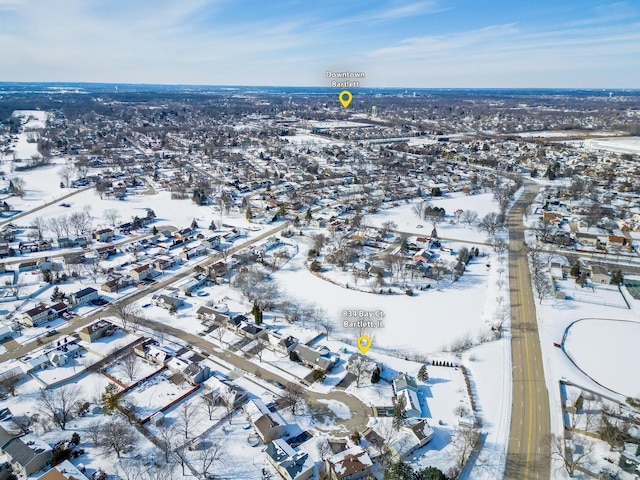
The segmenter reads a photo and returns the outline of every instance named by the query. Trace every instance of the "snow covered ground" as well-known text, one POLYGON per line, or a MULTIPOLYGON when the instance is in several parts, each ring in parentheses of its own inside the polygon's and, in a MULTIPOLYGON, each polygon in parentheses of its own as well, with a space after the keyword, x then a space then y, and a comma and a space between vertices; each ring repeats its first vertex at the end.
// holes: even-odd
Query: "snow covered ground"
POLYGON ((640 397, 640 375, 630 375, 633 365, 637 363, 637 343, 632 339, 640 339, 640 322, 622 321, 599 319, 585 319, 576 322, 570 326, 565 342, 565 351, 582 370, 597 382, 610 389, 625 396, 640 397), (596 353, 606 348, 606 360, 596 353))
POLYGON ((613 138, 593 139, 584 141, 583 145, 587 149, 604 150, 619 153, 626 153, 635 154, 640 153, 640 137, 622 137, 618 138, 613 138))
MULTIPOLYGON (((462 241, 481 242, 486 241, 486 234, 476 228, 477 221, 470 226, 462 222, 456 224, 453 217, 454 212, 459 209, 466 210, 475 210, 478 214, 478 220, 488 213, 498 212, 499 208, 491 193, 485 193, 474 195, 466 195, 462 193, 456 193, 446 197, 430 199, 430 203, 434 206, 444 208, 447 214, 445 221, 437 226, 438 235, 443 238, 451 238, 462 241)), ((430 235, 432 227, 429 223, 419 219, 412 210, 413 206, 421 202, 415 199, 413 202, 396 207, 381 210, 375 214, 365 217, 372 226, 381 227, 385 221, 394 221, 397 225, 397 231, 411 232, 417 235, 430 235)))

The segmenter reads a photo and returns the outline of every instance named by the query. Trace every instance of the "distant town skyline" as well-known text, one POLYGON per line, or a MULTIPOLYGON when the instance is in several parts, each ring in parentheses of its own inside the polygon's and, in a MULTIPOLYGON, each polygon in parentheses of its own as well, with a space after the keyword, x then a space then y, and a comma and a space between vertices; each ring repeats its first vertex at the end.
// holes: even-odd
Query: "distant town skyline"
POLYGON ((463 0, 366 0, 310 2, 299 0, 264 2, 253 0, 95 0, 54 0, 42 3, 29 0, 0 0, 0 81, 45 82, 83 82, 218 85, 330 86, 326 71, 364 72, 361 87, 452 88, 640 88, 640 4, 630 1, 613 2, 588 0, 518 2, 463 0))

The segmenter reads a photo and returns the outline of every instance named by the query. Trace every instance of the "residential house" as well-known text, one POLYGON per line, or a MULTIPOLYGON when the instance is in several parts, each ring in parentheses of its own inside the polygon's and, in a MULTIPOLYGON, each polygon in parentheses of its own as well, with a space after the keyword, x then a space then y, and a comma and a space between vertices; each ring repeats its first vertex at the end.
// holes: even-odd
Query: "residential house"
POLYGON ((96 254, 102 259, 106 259, 116 254, 117 253, 115 245, 106 245, 108 246, 99 247, 95 249, 96 254))
POLYGON ((79 335, 80 339, 84 341, 92 343, 101 338, 105 336, 113 335, 119 328, 107 320, 101 319, 97 321, 86 326, 80 330, 79 335))
POLYGON ((29 252, 33 253, 34 252, 47 251, 52 249, 53 245, 49 240, 38 240, 31 242, 20 242, 18 247, 21 254, 29 252))
POLYGON ((109 241, 114 238, 115 234, 114 230, 110 228, 107 228, 96 231, 93 235, 94 239, 101 242, 105 242, 109 241))
POLYGON ((129 274, 135 281, 140 281, 144 280, 153 276, 154 272, 152 265, 148 264, 144 264, 132 268, 129 272, 129 274))
POLYGON ((552 211, 544 211, 543 214, 542 218, 543 222, 547 222, 552 223, 558 225, 562 223, 563 219, 563 214, 558 212, 552 211))
POLYGON ((73 240, 66 237, 62 237, 57 239, 58 247, 62 249, 63 248, 71 248, 75 246, 75 242, 73 240))
POLYGON ((227 265, 224 261, 220 261, 212 264, 207 267, 208 273, 209 278, 214 278, 223 275, 227 273, 227 265))
POLYGON ((252 340, 257 339, 265 335, 267 331, 266 327, 259 325, 254 324, 256 323, 244 323, 239 329, 238 333, 243 336, 252 340))
POLYGON ((157 270, 163 271, 167 269, 171 268, 178 264, 181 261, 179 257, 171 255, 160 255, 155 258, 153 263, 153 267, 157 270))
POLYGON ((328 372, 334 367, 338 360, 338 356, 325 349, 319 351, 303 344, 297 344, 293 350, 297 355, 298 359, 304 364, 312 368, 321 370, 323 372, 328 372))
POLYGON ((611 278, 607 270, 604 266, 598 265, 590 265, 590 278, 592 283, 605 284, 610 284, 611 278))
POLYGON ((204 254, 206 253, 206 249, 203 245, 199 244, 185 249, 180 253, 180 257, 185 260, 188 260, 204 254))
POLYGON ((283 355, 289 355, 291 351, 293 351, 298 344, 299 340, 292 336, 288 336, 284 337, 277 333, 273 332, 268 333, 269 345, 268 343, 269 348, 283 355))
POLYGON ((37 480, 88 480, 88 478, 76 467, 68 460, 63 461, 38 478, 37 480))
POLYGON ((208 281, 208 277, 201 273, 195 275, 179 288, 185 294, 191 294, 196 290, 206 285, 208 281))
POLYGON ((201 241, 201 245, 208 249, 215 249, 220 246, 221 240, 221 236, 222 235, 218 234, 209 237, 201 241))
POLYGON ((18 263, 17 267, 19 272, 23 272, 32 271, 38 269, 38 261, 36 260, 29 260, 22 262, 18 263))
POLYGON ((366 478, 370 474, 373 463, 367 452, 359 446, 355 446, 337 454, 331 457, 326 460, 327 472, 331 480, 354 480, 366 478))
POLYGON ((186 380, 195 385, 198 385, 202 383, 210 377, 210 370, 209 366, 198 361, 192 361, 184 356, 178 357, 174 356, 166 362, 167 368, 173 372, 182 375, 186 380))
POLYGON ((154 294, 152 297, 152 303, 155 305, 165 309, 170 310, 175 307, 178 308, 184 304, 184 301, 176 295, 158 294, 154 294))
POLYGON ((175 232, 173 235, 176 239, 183 241, 181 242, 186 242, 194 237, 196 233, 193 229, 189 228, 185 228, 175 232))
POLYGON ((278 412, 269 412, 262 415, 252 423, 255 431, 260 438, 265 444, 283 436, 286 429, 286 422, 278 412))
POLYGON ((393 381, 393 387, 396 398, 396 402, 400 401, 401 397, 404 401, 405 409, 408 418, 421 417, 421 408, 417 393, 417 384, 414 378, 406 374, 401 373, 396 376, 393 381))
POLYGON ((20 322, 30 327, 39 326, 49 321, 49 309, 47 305, 43 303, 41 303, 23 313, 22 321, 20 322))
POLYGON ((312 477, 314 468, 314 463, 308 453, 301 451, 295 451, 287 442, 282 439, 276 439, 267 445, 265 452, 269 461, 285 480, 306 480, 312 477))
POLYGON ((29 476, 43 469, 50 464, 52 457, 52 448, 35 434, 31 433, 11 440, 3 449, 14 470, 25 477, 29 476))
POLYGON ((99 295, 97 290, 91 287, 87 287, 71 294, 71 301, 73 305, 78 306, 86 304, 90 302, 99 298, 99 295))
POLYGON ((434 432, 425 419, 411 419, 401 429, 398 435, 392 443, 388 446, 394 462, 402 460, 415 451, 428 443, 433 438, 434 432))
POLYGON ((205 389, 210 390, 201 395, 204 399, 204 400, 214 405, 226 405, 228 408, 235 409, 240 407, 248 401, 248 394, 243 388, 237 385, 233 381, 227 380, 222 380, 214 376, 212 376, 204 382, 205 389))
POLYGON ((141 344, 134 346, 134 353, 143 358, 165 367, 167 363, 174 355, 176 353, 166 346, 160 345, 154 340, 149 339, 141 344))
POLYGON ((117 292, 126 287, 132 284, 135 281, 131 278, 121 277, 116 277, 118 278, 113 278, 107 281, 102 285, 100 289, 108 293, 112 293, 117 292))
POLYGON ((221 313, 209 307, 201 306, 196 312, 197 318, 206 322, 211 322, 217 325, 221 326, 226 325, 230 318, 229 316, 221 313))

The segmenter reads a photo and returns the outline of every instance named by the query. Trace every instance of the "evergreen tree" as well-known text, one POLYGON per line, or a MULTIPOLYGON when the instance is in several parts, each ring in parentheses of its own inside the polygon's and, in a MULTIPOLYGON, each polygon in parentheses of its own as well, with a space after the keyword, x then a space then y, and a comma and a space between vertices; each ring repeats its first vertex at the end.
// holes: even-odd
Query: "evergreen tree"
POLYGON ((217 228, 217 227, 214 221, 212 220, 209 226, 209 230, 211 231, 215 231, 217 228))
POLYGON ((425 381, 428 379, 428 374, 426 365, 422 365, 418 373, 418 378, 419 380, 424 382, 425 381))
POLYGON ((191 229, 195 229, 199 228, 198 224, 195 218, 194 218, 191 225, 191 229))
POLYGON ((621 285, 624 281, 624 277, 622 271, 619 269, 612 271, 612 283, 616 285, 621 285))
POLYGON ((377 367, 373 370, 371 378, 371 382, 372 384, 376 384, 379 383, 380 379, 380 375, 381 373, 379 367, 375 366, 377 367))
POLYGON ((312 215, 311 208, 309 207, 306 212, 305 216, 305 220, 308 221, 312 220, 312 215))
POLYGON ((407 414, 405 409, 406 405, 405 396, 401 395, 397 397, 396 405, 394 405, 393 412, 393 426, 397 431, 403 426, 405 421, 407 418, 407 414))
POLYGON ((154 225, 152 229, 152 233, 153 235, 157 235, 158 234, 158 230, 156 226, 154 225))
POLYGON ((117 386, 113 383, 109 383, 105 388, 105 392, 102 394, 101 399, 103 405, 103 409, 104 413, 109 414, 113 413, 117 409, 118 403, 118 395, 119 391, 117 386))

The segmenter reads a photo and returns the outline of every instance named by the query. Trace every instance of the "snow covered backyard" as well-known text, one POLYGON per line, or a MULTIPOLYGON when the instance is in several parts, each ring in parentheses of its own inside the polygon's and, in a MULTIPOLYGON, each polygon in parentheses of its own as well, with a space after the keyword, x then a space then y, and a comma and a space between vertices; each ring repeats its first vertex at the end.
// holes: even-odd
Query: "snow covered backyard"
POLYGON ((638 345, 632 339, 640 339, 640 322, 622 321, 606 319, 585 319, 575 322, 570 326, 565 340, 564 349, 578 367, 598 383, 613 391, 625 396, 640 397, 640 376, 629 374, 631 366, 637 363, 637 353, 638 345), (598 352, 607 352, 599 356, 598 352))

